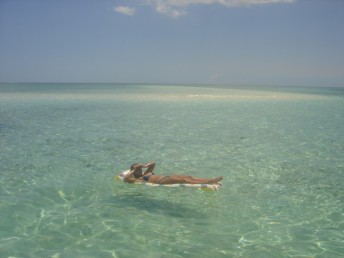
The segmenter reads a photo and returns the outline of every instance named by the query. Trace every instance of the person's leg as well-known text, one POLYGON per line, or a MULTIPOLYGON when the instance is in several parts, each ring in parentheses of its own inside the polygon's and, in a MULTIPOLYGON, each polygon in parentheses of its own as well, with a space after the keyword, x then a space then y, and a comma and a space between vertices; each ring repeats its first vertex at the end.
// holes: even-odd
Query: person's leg
POLYGON ((174 175, 160 179, 158 183, 161 184, 176 184, 180 183, 189 184, 215 184, 222 180, 222 177, 218 177, 213 179, 199 178, 194 177, 190 176, 180 175, 174 175))
POLYGON ((224 178, 220 177, 217 177, 213 179, 205 178, 198 178, 190 176, 186 176, 185 179, 187 182, 199 184, 215 184, 222 180, 224 178))

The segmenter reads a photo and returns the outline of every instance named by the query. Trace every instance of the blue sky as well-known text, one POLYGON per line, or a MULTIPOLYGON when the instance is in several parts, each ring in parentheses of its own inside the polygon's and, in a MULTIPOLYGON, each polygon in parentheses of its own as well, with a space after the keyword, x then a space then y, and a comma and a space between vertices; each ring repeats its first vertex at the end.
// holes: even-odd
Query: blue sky
POLYGON ((104 82, 127 83, 178 83, 248 85, 344 86, 344 1, 340 0, 110 0, 0 0, 0 82, 104 82))

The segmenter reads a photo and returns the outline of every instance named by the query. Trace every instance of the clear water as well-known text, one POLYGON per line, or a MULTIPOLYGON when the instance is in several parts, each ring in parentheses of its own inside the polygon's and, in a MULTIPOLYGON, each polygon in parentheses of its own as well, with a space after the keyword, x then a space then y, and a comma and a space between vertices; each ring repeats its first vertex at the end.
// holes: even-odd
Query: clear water
POLYGON ((344 257, 344 89, 298 88, 231 88, 149 85, 34 84, 30 85, 1 84, 0 92, 0 257, 189 257, 344 257), (204 191, 182 188, 168 189, 126 184, 112 180, 115 174, 136 162, 144 163, 150 161, 157 162, 156 173, 163 174, 183 173, 201 177, 224 176, 223 187, 220 191, 204 191))

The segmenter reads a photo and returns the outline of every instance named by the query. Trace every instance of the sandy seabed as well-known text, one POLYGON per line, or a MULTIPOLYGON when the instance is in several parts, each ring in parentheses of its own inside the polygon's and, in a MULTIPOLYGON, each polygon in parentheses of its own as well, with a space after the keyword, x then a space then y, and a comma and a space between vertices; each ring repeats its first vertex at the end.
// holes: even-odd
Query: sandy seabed
POLYGON ((15 92, 3 93, 0 95, 0 99, 5 100, 31 100, 35 99, 40 100, 79 100, 120 100, 157 101, 200 100, 283 100, 308 100, 323 99, 327 97, 314 94, 282 92, 258 90, 216 89, 188 87, 178 88, 172 86, 169 88, 166 87, 162 92, 160 86, 158 92, 154 86, 141 86, 143 91, 139 94, 135 93, 132 94, 127 92, 118 92, 110 90, 105 90, 100 92, 96 89, 94 94, 90 94, 90 92, 74 92, 76 93, 55 92, 51 93, 47 92, 34 93, 22 92, 19 93, 15 92))

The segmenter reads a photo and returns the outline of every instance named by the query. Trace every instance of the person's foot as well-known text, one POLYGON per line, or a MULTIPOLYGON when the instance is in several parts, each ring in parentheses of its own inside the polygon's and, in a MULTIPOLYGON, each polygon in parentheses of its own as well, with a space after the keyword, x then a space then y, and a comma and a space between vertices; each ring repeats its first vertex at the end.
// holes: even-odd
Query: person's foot
POLYGON ((211 179, 211 184, 218 184, 220 180, 221 181, 223 178, 224 177, 220 176, 218 177, 217 177, 212 180, 211 179))

